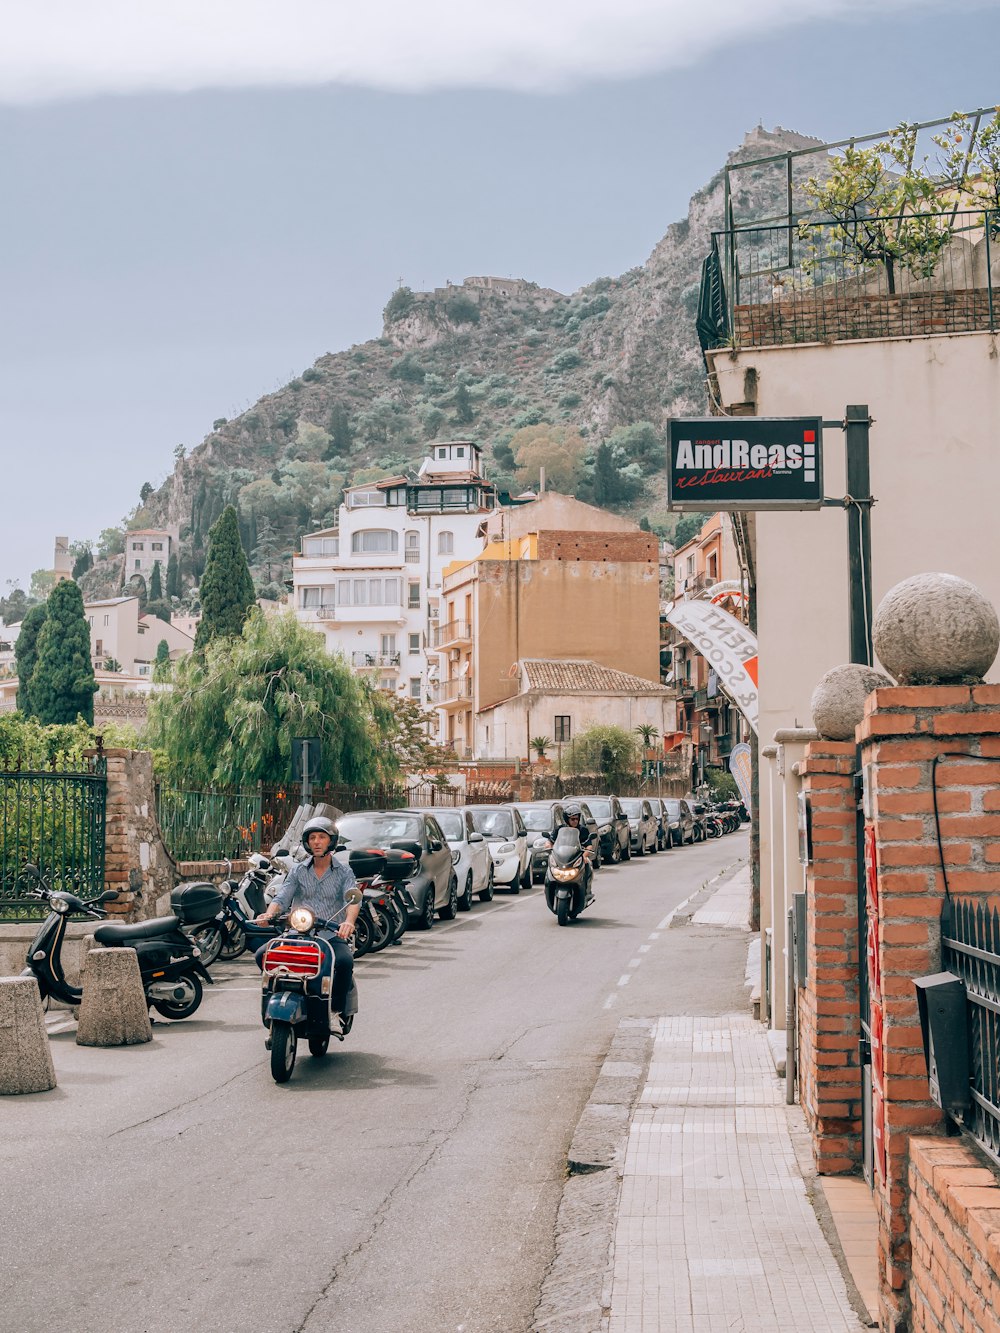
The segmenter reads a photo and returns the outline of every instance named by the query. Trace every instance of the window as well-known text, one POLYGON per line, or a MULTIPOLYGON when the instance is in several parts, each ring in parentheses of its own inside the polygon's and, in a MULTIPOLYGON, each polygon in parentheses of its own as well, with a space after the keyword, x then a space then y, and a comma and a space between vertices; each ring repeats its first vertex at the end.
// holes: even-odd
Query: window
POLYGON ((442 447, 437 450, 437 456, 439 460, 447 459, 447 448, 442 447))
POLYGON ((90 628, 93 629, 94 627, 94 617, 88 617, 88 623, 90 628))
POLYGON ((414 634, 410 633, 408 637, 408 650, 410 654, 419 654, 421 650, 421 635, 418 633, 414 634))
POLYGON ((110 619, 110 615, 104 615, 103 622, 105 627, 109 626, 110 619))
POLYGON ((339 555, 339 537, 303 538, 302 549, 302 554, 306 556, 339 555))
POLYGON ((163 551, 163 542, 151 542, 151 551, 163 551))
POLYGON ((418 563, 420 558, 420 533, 413 531, 405 533, 405 561, 408 563, 418 563))
POLYGON ((95 642, 95 656, 99 657, 103 657, 103 641, 99 639, 95 642))
POLYGON ((395 688, 395 681, 393 677, 387 677, 382 677, 379 682, 379 689, 383 691, 392 692, 395 688))
POLYGON ((420 600, 421 586, 419 582, 408 582, 408 598, 407 603, 408 609, 419 609, 420 605, 420 600))
POLYGON ((409 697, 414 700, 420 701, 422 697, 421 681, 421 677, 411 677, 409 681, 409 697))
POLYGON ((380 507, 385 505, 385 497, 382 491, 375 490, 349 491, 347 498, 348 508, 380 507))
POLYGON ((393 553, 398 550, 398 534, 393 530, 372 529, 355 532, 352 537, 352 554, 378 554, 393 553))
POLYGON ((707 573, 710 578, 715 579, 717 578, 717 555, 713 553, 708 556, 707 567, 707 573))
POLYGON ((405 505, 406 497, 406 492, 405 487, 394 487, 384 492, 386 497, 385 502, 387 506, 397 507, 405 505))
POLYGON ((571 717, 568 715, 556 715, 554 719, 554 740, 558 743, 570 742, 571 738, 571 717))
POLYGON ((461 447, 456 448, 455 453, 456 458, 465 458, 465 448, 460 446, 461 447))
POLYGON ((141 569, 141 560, 137 558, 134 562, 134 567, 137 571, 141 569))
POLYGON ((144 551, 144 542, 133 542, 132 547, 133 551, 144 551))
POLYGON ((454 550, 454 533, 450 531, 443 531, 438 534, 438 554, 451 554, 454 550))
POLYGON ((149 675, 149 664, 139 664, 138 669, 138 676, 145 676, 149 675))
POLYGON ((394 633, 383 633, 381 636, 381 645, 380 650, 381 654, 385 656, 396 654, 396 637, 394 633))

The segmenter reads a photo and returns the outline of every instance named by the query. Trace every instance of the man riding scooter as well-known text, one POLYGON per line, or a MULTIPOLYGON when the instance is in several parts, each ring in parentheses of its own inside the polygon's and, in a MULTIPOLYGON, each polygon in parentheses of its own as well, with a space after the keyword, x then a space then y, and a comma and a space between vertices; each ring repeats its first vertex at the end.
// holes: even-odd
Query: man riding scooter
POLYGON ((592 862, 595 840, 583 819, 580 806, 574 802, 564 806, 564 813, 567 827, 578 832, 581 846, 583 848, 586 862, 586 882, 585 887, 587 892, 591 892, 593 877, 593 866, 592 862))
MULTIPOLYGON (((334 973, 332 983, 331 1008, 336 1015, 342 1015, 353 975, 353 955, 348 943, 353 934, 361 903, 347 904, 345 894, 357 884, 354 873, 349 866, 333 860, 337 839, 336 828, 329 819, 318 817, 308 821, 303 828, 302 841, 311 858, 297 864, 288 874, 283 885, 265 911, 255 918, 257 925, 269 925, 278 917, 297 907, 307 908, 318 918, 329 921, 343 916, 335 934, 331 928, 318 932, 330 943, 334 956, 334 973)), ((255 957, 258 967, 262 969, 267 943, 256 951, 255 957)))

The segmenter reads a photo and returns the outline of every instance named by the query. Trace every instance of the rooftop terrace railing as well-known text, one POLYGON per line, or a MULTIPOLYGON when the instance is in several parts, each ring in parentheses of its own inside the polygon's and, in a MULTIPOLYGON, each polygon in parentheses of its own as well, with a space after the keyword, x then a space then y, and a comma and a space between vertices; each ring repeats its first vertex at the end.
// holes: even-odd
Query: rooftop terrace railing
POLYGON ((713 234, 713 250, 703 266, 698 328, 703 350, 721 346, 766 346, 996 330, 1000 311, 1000 210, 981 209, 889 218, 863 218, 852 222, 818 221, 742 227, 713 234))

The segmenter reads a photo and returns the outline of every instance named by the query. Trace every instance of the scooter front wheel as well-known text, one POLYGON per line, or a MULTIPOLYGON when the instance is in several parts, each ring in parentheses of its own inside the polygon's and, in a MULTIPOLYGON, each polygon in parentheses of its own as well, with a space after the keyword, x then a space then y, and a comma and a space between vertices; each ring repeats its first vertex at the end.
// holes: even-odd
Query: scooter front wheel
POLYGON ((289 1080, 294 1069, 297 1047, 297 1039, 293 1026, 284 1022, 271 1022, 271 1040, 270 1061, 272 1078, 278 1083, 283 1083, 289 1080))
POLYGON ((565 926, 569 924, 570 918, 570 907, 568 899, 563 898, 558 900, 556 913, 558 926, 565 926))
MULTIPOLYGON (((327 1054, 330 1041, 330 1034, 324 1036, 312 1036, 308 1038, 308 1045, 310 1054, 314 1057, 320 1058, 327 1054)), ((272 1042, 272 1051, 273 1049, 273 1040, 272 1042)))
POLYGON ((200 978, 194 972, 178 978, 177 985, 183 987, 186 993, 184 998, 179 1000, 155 1000, 152 1006, 164 1017, 174 1020, 184 1019, 194 1013, 200 1006, 203 996, 203 985, 200 978))

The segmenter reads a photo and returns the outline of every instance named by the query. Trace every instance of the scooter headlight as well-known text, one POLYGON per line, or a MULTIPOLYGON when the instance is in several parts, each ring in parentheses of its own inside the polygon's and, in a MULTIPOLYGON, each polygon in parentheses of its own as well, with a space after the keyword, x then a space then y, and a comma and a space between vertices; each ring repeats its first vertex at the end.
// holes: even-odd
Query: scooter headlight
POLYGON ((578 874, 578 868, 574 867, 555 867, 550 865, 550 870, 554 879, 561 881, 570 881, 576 878, 578 874))
POLYGON ((67 914, 70 910, 70 903, 60 894, 56 893, 51 895, 49 902, 49 906, 51 910, 61 914, 67 914))
POLYGON ((300 933, 306 933, 312 929, 316 919, 314 914, 311 910, 301 907, 293 910, 290 914, 290 923, 293 929, 300 933))

